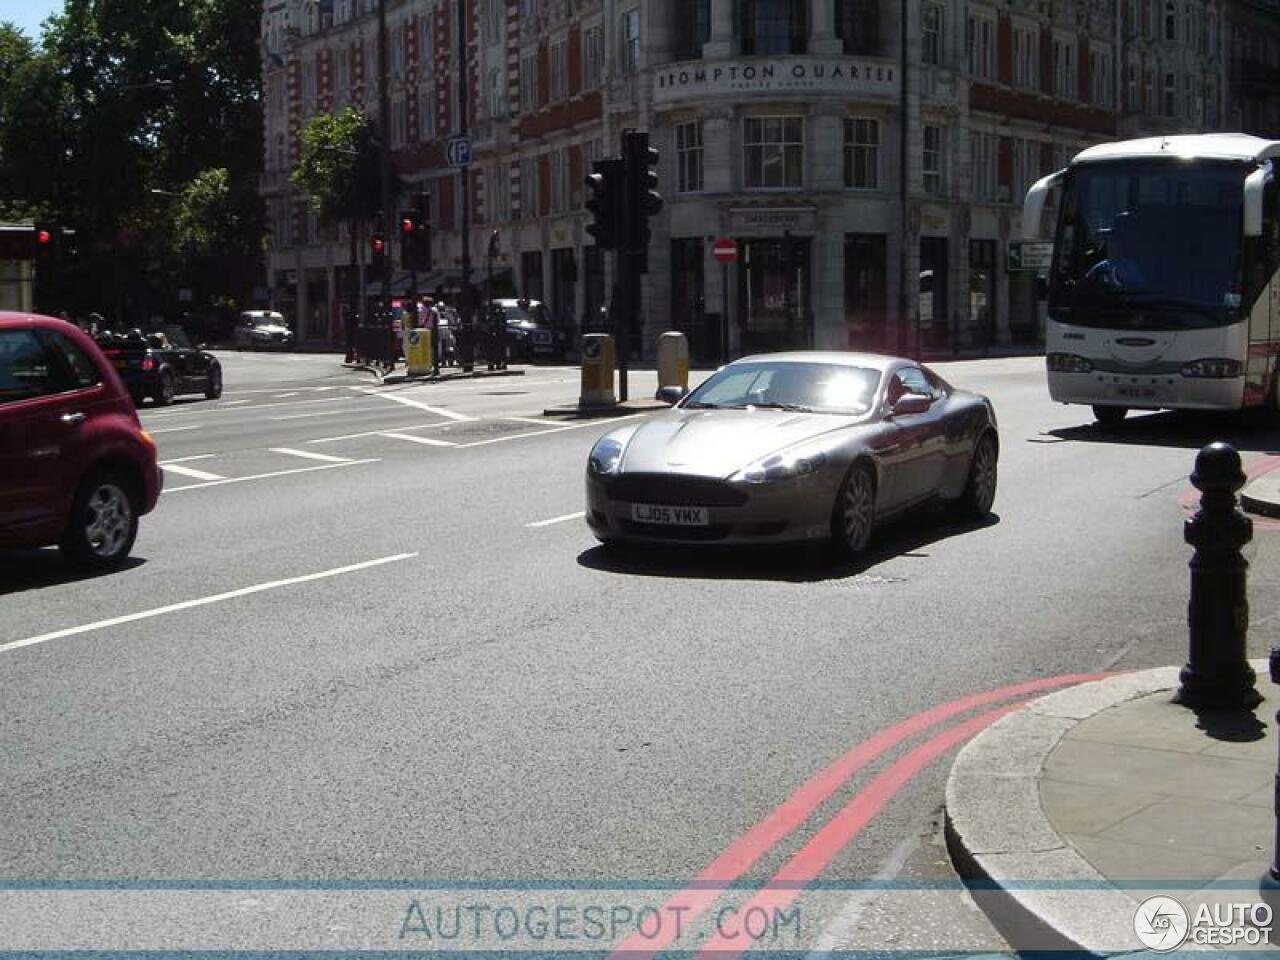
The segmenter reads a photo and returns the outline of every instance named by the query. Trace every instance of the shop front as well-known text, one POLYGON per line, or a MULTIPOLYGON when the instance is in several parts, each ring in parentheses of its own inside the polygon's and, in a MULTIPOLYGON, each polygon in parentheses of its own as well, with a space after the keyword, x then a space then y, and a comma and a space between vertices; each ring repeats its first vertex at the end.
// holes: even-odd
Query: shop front
POLYGON ((786 234, 782 237, 752 238, 739 240, 738 281, 738 319, 741 353, 746 354, 811 348, 813 344, 813 315, 810 298, 812 237, 786 234))

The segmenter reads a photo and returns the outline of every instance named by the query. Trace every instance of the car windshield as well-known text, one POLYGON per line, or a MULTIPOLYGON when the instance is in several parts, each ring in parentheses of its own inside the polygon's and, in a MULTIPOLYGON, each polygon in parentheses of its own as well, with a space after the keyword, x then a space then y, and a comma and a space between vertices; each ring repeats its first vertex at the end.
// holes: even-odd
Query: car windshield
POLYGON ((185 328, 175 325, 168 325, 163 328, 163 332, 172 346, 176 348, 185 349, 195 349, 196 347, 194 340, 185 328))
POLYGON ((741 409, 752 407, 855 416, 864 415, 871 409, 881 377, 879 370, 833 363, 781 361, 762 361, 734 364, 719 371, 693 391, 681 405, 682 409, 741 409))

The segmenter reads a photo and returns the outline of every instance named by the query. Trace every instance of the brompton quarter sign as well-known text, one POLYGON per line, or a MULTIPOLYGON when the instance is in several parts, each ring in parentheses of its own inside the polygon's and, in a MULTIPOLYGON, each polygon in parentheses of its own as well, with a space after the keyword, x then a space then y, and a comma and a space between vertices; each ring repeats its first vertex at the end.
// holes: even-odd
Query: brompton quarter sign
POLYGON ((893 61, 856 58, 777 57, 678 64, 658 69, 654 76, 654 99, 658 102, 749 92, 784 93, 795 91, 810 93, 893 95, 897 92, 896 66, 893 61))

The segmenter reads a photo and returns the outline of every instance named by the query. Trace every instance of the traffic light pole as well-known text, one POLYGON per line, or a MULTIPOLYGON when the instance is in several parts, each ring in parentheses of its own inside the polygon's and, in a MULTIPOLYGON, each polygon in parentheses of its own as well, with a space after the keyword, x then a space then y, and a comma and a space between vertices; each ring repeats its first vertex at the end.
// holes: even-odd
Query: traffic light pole
MULTIPOLYGON (((460 320, 463 326, 470 331, 471 357, 467 358, 474 362, 475 330, 471 278, 470 234, 471 224, 471 208, 469 166, 464 163, 459 170, 462 195, 461 199, 460 220, 462 246, 461 259, 461 305, 460 320)), ((469 98, 467 60, 467 5, 465 0, 457 0, 456 9, 458 41, 458 123, 459 136, 466 138, 469 134, 468 104, 469 98)))
MULTIPOLYGON (((392 206, 390 194, 390 111, 388 45, 386 10, 387 0, 379 0, 378 9, 379 93, 379 104, 380 174, 381 228, 385 243, 392 235, 392 206)), ((381 290, 381 308, 384 313, 390 308, 390 281, 391 263, 384 262, 381 290)))

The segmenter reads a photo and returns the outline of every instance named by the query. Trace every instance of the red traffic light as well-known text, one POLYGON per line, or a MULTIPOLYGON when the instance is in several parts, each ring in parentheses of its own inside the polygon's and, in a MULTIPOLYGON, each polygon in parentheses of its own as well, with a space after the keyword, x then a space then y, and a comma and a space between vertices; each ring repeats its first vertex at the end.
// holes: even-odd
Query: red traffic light
POLYGON ((37 242, 42 246, 49 246, 52 242, 52 232, 46 229, 40 229, 36 234, 37 242))
POLYGON ((408 235, 413 233, 416 229, 416 225, 413 219, 408 217, 400 219, 400 226, 402 234, 408 235))
POLYGON ((371 242, 372 246, 372 250, 376 253, 382 253, 385 248, 385 240, 380 236, 373 237, 371 242))

